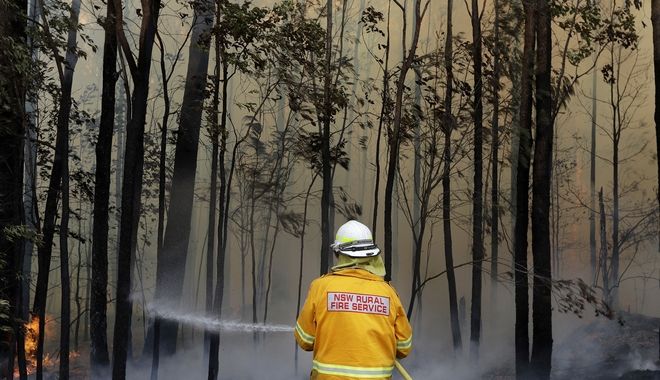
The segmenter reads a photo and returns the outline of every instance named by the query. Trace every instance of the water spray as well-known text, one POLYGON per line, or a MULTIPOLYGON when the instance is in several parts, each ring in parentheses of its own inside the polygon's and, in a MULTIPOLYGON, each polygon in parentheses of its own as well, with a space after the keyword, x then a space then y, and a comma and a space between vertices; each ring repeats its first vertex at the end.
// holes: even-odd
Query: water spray
POLYGON ((201 314, 188 312, 153 303, 148 303, 146 307, 147 312, 162 319, 200 328, 211 331, 236 332, 293 332, 294 328, 292 326, 280 324, 263 324, 247 323, 229 320, 225 321, 209 316, 201 314))

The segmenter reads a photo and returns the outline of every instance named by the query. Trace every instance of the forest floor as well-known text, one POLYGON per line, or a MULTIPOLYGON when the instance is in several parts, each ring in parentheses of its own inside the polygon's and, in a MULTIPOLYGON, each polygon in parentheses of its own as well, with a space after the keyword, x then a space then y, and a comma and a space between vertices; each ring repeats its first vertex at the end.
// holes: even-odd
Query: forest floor
MULTIPOLYGON (((552 380, 580 379, 585 380, 660 380, 659 335, 660 319, 631 313, 619 313, 618 318, 611 320, 599 318, 590 323, 576 328, 562 341, 555 342, 553 362, 552 380)), ((71 357, 71 380, 90 379, 88 368, 88 344, 81 342, 79 351, 71 357)), ((227 359, 224 364, 230 379, 237 379, 236 372, 240 372, 241 354, 225 348, 223 356, 227 359)), ((190 372, 192 380, 203 372, 198 368, 200 353, 191 352, 175 367, 190 372)), ((502 363, 501 367, 482 374, 480 379, 499 380, 515 379, 510 363, 502 363)), ((148 368, 150 363, 142 363, 138 360, 132 363, 130 373, 132 379, 148 378, 148 368)), ((48 366, 44 379, 49 380, 57 379, 58 366, 56 352, 52 363, 48 366)), ((275 338, 259 357, 270 352, 283 343, 275 338)), ((179 372, 164 370, 163 379, 181 378, 179 372)), ((274 376, 278 379, 308 378, 302 372, 292 376, 274 376)), ((271 365, 280 364, 289 358, 278 358, 271 365)), ((243 352, 247 345, 238 345, 233 348, 243 352)), ((250 371, 243 368, 243 374, 263 372, 258 370, 250 371)), ((251 379, 249 375, 241 378, 251 379)))
POLYGON ((577 379, 593 380, 636 379, 660 379, 659 336, 660 319, 637 314, 622 312, 613 320, 599 318, 585 326, 580 327, 571 333, 565 341, 556 343, 553 358, 553 379, 560 380, 577 379))

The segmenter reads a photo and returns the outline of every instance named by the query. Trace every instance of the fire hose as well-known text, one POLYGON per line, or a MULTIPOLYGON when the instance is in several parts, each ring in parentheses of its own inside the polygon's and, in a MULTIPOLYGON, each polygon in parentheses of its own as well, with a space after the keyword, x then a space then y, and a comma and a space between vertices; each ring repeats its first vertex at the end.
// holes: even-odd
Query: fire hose
POLYGON ((399 372, 405 380, 413 380, 411 376, 398 360, 395 360, 395 366, 399 372))

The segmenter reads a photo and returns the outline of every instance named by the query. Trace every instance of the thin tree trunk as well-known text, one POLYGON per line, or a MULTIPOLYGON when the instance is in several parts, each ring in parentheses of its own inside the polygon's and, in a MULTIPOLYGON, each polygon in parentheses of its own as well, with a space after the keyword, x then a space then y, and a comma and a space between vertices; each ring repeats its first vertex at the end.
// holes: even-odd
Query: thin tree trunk
MULTIPOLYGON (((81 320, 83 320, 82 315, 86 312, 82 310, 81 283, 82 255, 82 242, 78 241, 76 245, 77 247, 76 279, 76 291, 74 296, 76 305, 75 334, 74 332, 74 350, 79 352, 79 337, 81 320)), ((82 229, 82 198, 79 198, 79 206, 78 210, 79 214, 77 221, 78 221, 78 233, 80 236, 84 236, 82 229)), ((82 158, 82 145, 81 143, 80 155, 82 158)))
POLYGON ((494 7, 495 18, 494 23, 494 33, 493 82, 492 86, 493 96, 493 117, 492 121, 491 138, 492 150, 491 154, 492 166, 491 177, 492 181, 491 192, 491 284, 493 297, 492 304, 497 305, 497 293, 498 261, 499 229, 499 184, 498 180, 499 172, 499 114, 500 102, 499 98, 501 65, 500 60, 501 49, 500 38, 500 4, 499 0, 494 0, 494 7))
POLYGON ((482 95, 483 91, 482 72, 482 49, 480 16, 478 0, 472 0, 471 13, 472 31, 473 37, 472 52, 474 64, 474 178, 473 182, 474 186, 472 197, 473 204, 472 217, 472 258, 474 262, 472 273, 471 321, 470 350, 473 360, 478 359, 481 334, 482 274, 482 261, 484 256, 483 237, 483 161, 482 157, 483 131, 483 102, 482 95))
MULTIPOLYGON (((207 1, 195 2, 195 23, 193 28, 189 54, 189 61, 183 98, 181 108, 181 119, 176 143, 171 193, 162 252, 157 265, 156 300, 162 301, 166 299, 176 304, 181 300, 190 232, 193 203, 200 129, 209 58, 208 46, 203 46, 204 40, 213 25, 213 2, 207 1)), ((176 350, 178 323, 170 321, 161 321, 161 343, 164 354, 172 355, 176 350)))
MULTIPOLYGON (((161 125, 161 130, 159 154, 159 170, 158 193, 158 213, 157 242, 156 246, 157 252, 157 260, 161 257, 163 246, 163 239, 165 223, 166 201, 166 170, 167 148, 167 140, 168 124, 171 104, 168 86, 168 77, 165 66, 165 46, 157 30, 156 37, 159 43, 160 51, 160 65, 163 93, 164 108, 161 125)), ((160 358, 160 336, 161 332, 160 327, 161 323, 160 318, 156 316, 147 334, 143 351, 144 356, 151 353, 152 357, 151 380, 157 380, 160 358)))
MULTIPOLYGON (((70 206, 69 197, 69 122, 67 113, 67 119, 63 124, 62 132, 64 135, 62 151, 62 214, 60 224, 60 260, 61 290, 60 347, 59 378, 63 380, 68 380, 69 373, 70 332, 71 310, 70 300, 71 296, 71 289, 69 269, 69 250, 68 239, 70 206)), ((66 60, 64 67, 68 90, 69 104, 71 104, 71 89, 73 81, 73 73, 75 69, 78 57, 76 52, 77 28, 79 18, 81 2, 80 0, 74 0, 71 7, 70 20, 72 26, 68 33, 66 60)))
MULTIPOLYGON (((259 153, 256 146, 254 146, 254 153, 255 161, 252 173, 252 177, 250 187, 250 197, 249 230, 250 251, 251 255, 251 268, 252 308, 252 323, 256 324, 258 320, 257 314, 258 300, 259 292, 258 294, 257 275, 257 254, 255 246, 255 216, 256 206, 255 208, 256 198, 255 194, 256 190, 256 184, 257 168, 259 164, 259 153)), ((253 336, 254 343, 258 336, 254 331, 253 336)), ((260 138, 260 132, 258 138, 260 138)))
MULTIPOLYGON (((159 167, 158 194, 158 216, 157 239, 157 258, 160 258, 163 250, 163 238, 165 226, 165 213, 167 209, 166 201, 167 147, 167 137, 169 129, 169 118, 171 114, 171 101, 169 91, 169 81, 174 72, 176 64, 174 64, 168 75, 165 63, 166 51, 160 33, 156 32, 156 37, 159 44, 160 52, 160 69, 164 107, 160 129, 159 167)), ((153 325, 148 330, 143 352, 143 355, 152 355, 152 380, 156 380, 157 376, 159 357, 159 343, 155 343, 156 338, 160 342, 160 328, 156 329, 156 325, 160 326, 160 322, 156 321, 159 317, 155 317, 153 325)), ((177 54, 177 60, 183 48, 183 44, 177 54)), ((188 37, 192 31, 192 26, 186 38, 186 42, 188 37)))
POLYGON ((599 204, 600 226, 600 241, 601 245, 600 250, 600 265, 602 273, 603 283, 602 290, 603 288, 603 299, 608 303, 610 299, 610 285, 609 280, 610 278, 608 260, 609 255, 608 248, 606 222, 607 216, 606 216, 603 198, 603 190, 602 186, 598 194, 599 204))
POLYGON ((69 213, 69 176, 68 153, 69 148, 68 135, 68 125, 65 131, 66 136, 64 150, 66 153, 63 157, 62 190, 62 214, 59 233, 60 237, 60 272, 61 302, 60 325, 59 379, 68 380, 69 376, 70 329, 71 314, 70 311, 70 302, 71 290, 69 272, 69 254, 68 235, 69 213))
MULTIPOLYGON (((589 217, 590 227, 589 231, 590 253, 590 264, 592 284, 595 285, 597 261, 596 244, 596 209, 595 211, 596 203, 596 140, 597 118, 597 82, 598 70, 594 69, 592 75, 592 100, 591 123, 590 170, 590 204, 589 217)), ((594 65, 597 65, 597 58, 594 58, 594 65)))
MULTIPOLYGON (((92 275, 91 272, 91 263, 92 259, 91 254, 91 246, 86 245, 85 252, 85 277, 88 281, 85 287, 85 297, 84 310, 85 318, 83 322, 83 339, 89 342, 90 336, 90 324, 91 318, 90 313, 91 287, 89 283, 91 280, 92 275)), ((92 215, 92 211, 90 208, 88 218, 88 223, 86 227, 87 233, 88 236, 92 236, 92 221, 91 223, 92 215)))
MULTIPOLYGON (((419 232, 421 231, 420 222, 420 207, 421 159, 421 101, 422 95, 421 90, 422 76, 420 70, 415 69, 414 99, 415 108, 413 108, 414 124, 413 146, 414 150, 413 175, 413 186, 411 195, 413 202, 412 212, 413 234, 414 235, 412 249, 415 254, 414 262, 415 266, 413 277, 413 289, 417 288, 421 282, 421 247, 417 247, 423 243, 423 234, 419 232)), ((421 291, 417 295, 421 308, 421 291)), ((421 25, 414 24, 414 28, 421 28, 421 25)))
POLYGON ((330 207, 332 187, 332 183, 330 155, 330 128, 332 121, 334 112, 330 94, 332 83, 331 62, 332 56, 333 4, 333 0, 327 0, 326 7, 326 47, 325 66, 324 71, 325 75, 324 82, 324 105, 322 115, 321 152, 322 158, 322 187, 321 210, 321 255, 320 274, 323 275, 327 273, 331 258, 329 254, 330 250, 330 238, 332 226, 330 224, 330 207))
POLYGON ((372 233, 374 242, 377 234, 379 199, 380 175, 380 150, 383 126, 389 113, 388 109, 389 105, 389 70, 390 32, 391 0, 389 0, 388 3, 387 24, 385 54, 383 74, 383 86, 381 100, 381 109, 378 128, 375 155, 375 172, 372 221, 372 233))
POLYGON ((610 96, 612 112, 612 196, 612 250, 610 280, 609 279, 610 287, 609 291, 610 295, 608 300, 614 308, 618 308, 618 278, 620 257, 619 236, 619 151, 622 122, 620 115, 620 101, 618 68, 620 67, 621 61, 617 62, 614 53, 614 47, 612 44, 611 51, 611 63, 613 70, 616 70, 614 76, 616 80, 610 81, 610 96))
POLYGON ((218 111, 220 88, 220 71, 221 69, 220 62, 216 62, 216 67, 213 80, 213 107, 211 111, 214 122, 210 125, 211 130, 210 133, 212 146, 211 159, 210 186, 209 199, 208 236, 206 262, 207 269, 206 272, 206 300, 205 308, 207 312, 211 312, 213 305, 213 262, 215 254, 215 235, 216 225, 217 193, 217 174, 218 170, 219 136, 218 111))
MULTIPOLYGON (((222 117, 220 125, 220 155, 219 159, 220 173, 220 190, 218 200, 219 207, 218 240, 218 254, 216 262, 216 283, 213 302, 214 314, 220 318, 222 311, 222 304, 224 296, 225 268, 225 262, 228 236, 228 213, 230 201, 230 195, 231 183, 234 167, 236 160, 236 144, 232 156, 232 162, 228 179, 225 164, 225 154, 227 146, 227 110, 228 102, 227 98, 228 90, 228 64, 221 55, 220 51, 221 47, 219 42, 216 37, 216 61, 222 60, 222 73, 223 77, 222 94, 222 117)), ((208 380, 214 380, 218 379, 219 369, 220 335, 217 331, 210 335, 209 365, 208 380)), ((221 16, 219 3, 216 12, 216 16, 219 20, 221 16)))
MULTIPOLYGON (((651 0, 651 17, 653 32, 653 50, 654 72, 654 80, 656 92, 654 105, 655 104, 654 118, 656 137, 656 142, 657 156, 660 157, 660 94, 658 94, 660 87, 660 0, 651 0)), ((658 202, 660 203, 660 158, 656 158, 657 168, 657 174, 658 188, 656 189, 658 202)))
POLYGON ((526 379, 529 373, 529 312, 528 265, 527 261, 528 253, 529 199, 529 182, 532 142, 532 100, 536 30, 536 7, 533 0, 527 0, 523 3, 525 11, 525 22, 524 45, 520 92, 520 126, 518 131, 519 139, 516 184, 516 208, 514 242, 515 316, 515 338, 516 372, 517 379, 526 379))
MULTIPOLYGON (((217 197, 217 180, 220 128, 218 110, 220 102, 221 61, 220 44, 220 37, 217 33, 214 38, 215 46, 215 61, 214 74, 212 78, 212 86, 213 94, 211 107, 209 111, 210 133, 212 145, 210 197, 209 206, 208 229, 207 228, 208 238, 206 264, 206 302, 205 309, 208 314, 213 310, 213 279, 214 277, 213 262, 215 254, 215 240, 217 197)), ((205 348, 210 336, 210 332, 205 330, 205 348)), ((220 14, 219 12, 220 6, 218 3, 216 16, 219 22, 220 14)), ((219 240, 218 245, 222 244, 219 240)), ((222 221, 218 223, 221 225, 222 221)))
POLYGON ((107 344, 107 298, 108 276, 108 212, 110 191, 111 159, 112 144, 115 116, 115 100, 116 83, 118 76, 116 72, 117 52, 116 17, 115 19, 114 1, 108 1, 104 28, 105 32, 103 63, 103 78, 101 106, 101 114, 98 139, 96 146, 96 165, 92 249, 92 269, 90 311, 90 323, 95 327, 91 329, 91 343, 90 358, 92 373, 99 375, 99 369, 109 366, 109 356, 107 344))
POLYGON ((510 164, 510 196, 509 200, 510 228, 510 237, 515 235, 517 209, 517 175, 519 156, 521 122, 520 118, 521 98, 521 71, 515 71, 510 74, 511 82, 511 106, 512 114, 511 127, 510 154, 509 158, 510 164))
MULTIPOLYGON (((393 243, 392 226, 393 220, 392 215, 394 182, 396 175, 398 165, 400 140, 400 132, 402 117, 403 96, 405 85, 406 76, 412 65, 414 60, 420 32, 420 27, 423 16, 421 9, 421 0, 415 0, 414 15, 414 19, 417 26, 414 31, 411 47, 403 61, 397 82, 394 109, 394 116, 392 132, 389 138, 389 151, 388 168, 385 192, 385 226, 384 230, 385 238, 384 250, 385 254, 386 281, 391 280, 392 271, 393 243)), ((424 11, 424 14, 429 3, 427 2, 424 11)))
MULTIPOLYGON (((303 212, 302 229, 301 227, 300 244, 299 269, 298 278, 297 296, 296 313, 296 318, 300 313, 302 290, 303 270, 304 258, 304 241, 307 223, 308 207, 310 193, 313 186, 319 174, 315 174, 306 192, 303 212)), ((298 346, 299 345, 295 344, 295 359, 294 359, 296 371, 298 366, 298 346)))
MULTIPOLYGON (((360 45, 364 24, 360 21, 356 26, 355 38, 354 38, 353 61, 352 60, 354 74, 353 79, 354 83, 351 90, 357 100, 358 88, 358 84, 361 78, 362 72, 360 58, 360 45)), ((361 145, 363 141, 366 145, 368 128, 362 128, 361 135, 358 141, 357 148, 360 155, 359 168, 357 172, 359 178, 366 178, 366 146, 361 145)), ((351 185, 352 181, 348 180, 349 190, 354 193, 353 189, 357 190, 359 195, 358 198, 359 203, 364 209, 365 203, 364 201, 365 187, 362 183, 360 186, 351 185)), ((360 0, 359 5, 358 17, 361 18, 366 7, 366 0, 360 0)), ((348 119, 353 120, 355 109, 351 107, 348 119)), ((362 115, 361 106, 358 110, 358 118, 362 115)), ((347 176, 351 175, 347 173, 347 176)))
POLYGON ((551 14, 548 0, 537 0, 537 41, 536 76, 536 141, 534 153, 532 201, 532 241, 534 272, 533 297, 533 343, 531 361, 531 366, 537 379, 549 379, 550 375, 553 339, 552 335, 551 260, 549 214, 550 202, 550 179, 552 167, 553 133, 552 109, 551 64, 552 43, 551 38, 551 14))
POLYGON ((272 282, 273 260, 278 236, 280 229, 280 225, 279 216, 285 189, 289 179, 290 169, 286 168, 282 171, 282 164, 286 151, 287 134, 291 121, 292 112, 290 113, 289 119, 280 131, 278 124, 278 132, 280 135, 280 140, 274 172, 276 177, 274 189, 275 193, 274 207, 274 211, 276 218, 276 224, 270 248, 267 281, 264 305, 263 324, 267 323, 268 316, 269 300, 272 282))
POLYGON ((451 219, 451 175, 452 149, 451 138, 454 125, 454 119, 452 113, 453 85, 454 78, 453 69, 453 0, 447 0, 447 28, 444 55, 444 64, 447 75, 444 104, 445 117, 443 121, 444 145, 443 153, 444 161, 442 184, 443 189, 442 204, 442 209, 445 265, 447 270, 447 277, 449 297, 450 317, 454 352, 459 354, 462 350, 462 340, 458 312, 456 282, 453 260, 453 251, 451 219))
MULTIPOLYGON (((113 380, 124 380, 126 376, 126 367, 128 356, 128 346, 132 313, 132 302, 130 298, 132 265, 139 221, 143 173, 144 151, 144 128, 146 119, 150 68, 160 6, 160 0, 146 1, 143 13, 140 37, 141 44, 137 63, 130 63, 134 86, 131 113, 131 118, 127 126, 126 144, 122 185, 122 206, 117 263, 117 295, 113 342, 113 380)), ((128 56, 133 53, 125 49, 124 53, 128 56)), ((115 9, 118 13, 120 9, 115 2, 115 9)), ((122 20, 119 16, 116 23, 120 24, 122 20)))
MULTIPOLYGON (((26 89, 25 115, 27 119, 24 155, 24 178, 23 187, 24 195, 22 200, 24 209, 25 224, 31 231, 40 231, 38 209, 37 205, 38 199, 36 193, 37 165, 37 136, 39 107, 37 89, 26 89)), ((32 278, 32 259, 35 248, 34 242, 30 240, 25 240, 24 245, 21 292, 21 318, 26 321, 30 320, 29 310, 30 286, 32 278)), ((35 27, 41 11, 37 0, 29 0, 28 16, 29 20, 28 25, 35 27)), ((32 62, 37 62, 39 52, 33 39, 27 36, 27 45, 31 52, 32 62)), ((24 356, 24 343, 18 346, 20 353, 24 356)), ((27 375, 23 368, 19 368, 22 377, 27 375)), ((22 332, 19 337, 25 338, 22 332)), ((19 366, 26 364, 20 363, 19 357, 19 366)), ((16 31, 22 31, 19 27, 16 31)), ((17 100, 22 98, 17 96, 17 100)))
MULTIPOLYGON (((47 40, 53 52, 60 77, 61 86, 59 106, 57 121, 57 132, 54 161, 52 166, 44 217, 43 243, 38 250, 39 268, 35 293, 33 312, 39 319, 39 333, 37 343, 37 363, 36 376, 37 380, 43 380, 43 363, 45 332, 45 317, 52 249, 57 211, 57 202, 61 187, 64 155, 68 154, 67 146, 69 118, 72 105, 71 97, 73 78, 73 72, 76 60, 75 53, 71 51, 72 43, 75 44, 76 31, 70 31, 67 44, 69 48, 66 55, 66 65, 62 60, 60 54, 52 41, 50 30, 46 30, 47 40)), ((74 1, 71 11, 71 16, 77 22, 78 16, 74 1)), ((47 18, 41 15, 46 29, 49 29, 47 18)))

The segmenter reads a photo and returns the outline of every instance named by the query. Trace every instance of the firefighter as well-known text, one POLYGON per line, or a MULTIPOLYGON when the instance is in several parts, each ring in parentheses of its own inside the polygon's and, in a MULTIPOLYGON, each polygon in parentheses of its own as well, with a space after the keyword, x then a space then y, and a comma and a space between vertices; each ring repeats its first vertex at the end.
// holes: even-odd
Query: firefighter
POLYGON ((405 358, 412 350, 412 330, 397 293, 389 283, 384 281, 385 269, 380 249, 374 244, 371 232, 364 224, 352 220, 339 227, 332 247, 338 262, 329 273, 316 279, 311 283, 305 303, 296 323, 294 335, 299 346, 304 350, 313 352, 311 379, 325 380, 332 379, 391 379, 396 358, 405 358))

